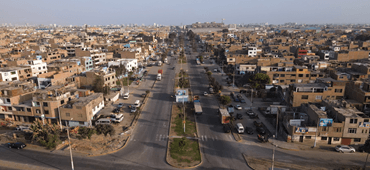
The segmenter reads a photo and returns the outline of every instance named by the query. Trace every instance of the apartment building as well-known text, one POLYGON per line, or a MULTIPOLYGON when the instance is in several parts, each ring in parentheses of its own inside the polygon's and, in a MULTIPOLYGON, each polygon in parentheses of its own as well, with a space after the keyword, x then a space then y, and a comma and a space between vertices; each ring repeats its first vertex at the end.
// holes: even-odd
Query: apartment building
POLYGON ((76 98, 77 92, 75 95, 75 90, 71 89, 68 89, 63 86, 51 86, 44 89, 39 89, 34 92, 32 98, 32 107, 35 119, 39 119, 40 120, 43 116, 46 122, 55 124, 59 124, 59 115, 60 107, 66 104, 73 99, 76 98))
POLYGON ((257 65, 255 64, 238 64, 236 67, 237 74, 247 74, 245 73, 253 74, 255 73, 257 69, 257 65))
POLYGON ((88 71, 76 77, 77 80, 75 80, 79 83, 78 85, 79 89, 81 87, 91 87, 93 86, 95 81, 97 78, 101 78, 104 82, 104 86, 112 87, 116 86, 116 80, 117 82, 116 74, 114 70, 108 70, 106 67, 105 69, 99 70, 94 70, 88 71))
POLYGON ((4 68, 0 68, 0 82, 5 81, 12 82, 10 81, 15 81, 19 80, 18 70, 22 68, 17 67, 13 67, 9 68, 5 67, 4 68))
POLYGON ((351 105, 355 105, 357 109, 366 113, 370 113, 370 80, 368 79, 360 81, 352 81, 347 83, 346 87, 345 96, 349 99, 356 101, 351 103, 353 104, 351 105))
POLYGON ((27 64, 22 65, 22 66, 31 68, 32 72, 32 77, 37 77, 37 75, 46 73, 48 72, 47 63, 45 62, 40 61, 42 60, 31 60, 27 62, 27 64))
POLYGON ((130 72, 134 70, 132 69, 137 69, 138 67, 138 63, 137 59, 113 59, 116 61, 109 61, 108 63, 108 67, 113 66, 124 66, 126 70, 126 71, 130 72))
POLYGON ((33 115, 31 102, 32 98, 32 94, 35 92, 34 83, 29 82, 12 81, 14 82, 0 82, 0 119, 8 119, 18 121, 22 121, 31 122, 34 120, 32 119, 33 115))
POLYGON ((91 122, 94 117, 104 106, 104 98, 102 93, 94 93, 84 97, 79 97, 69 101, 68 104, 67 104, 62 107, 60 107, 60 112, 61 118, 63 122, 67 121, 69 126, 91 126, 93 122, 91 122))
POLYGON ((325 99, 340 99, 344 97, 345 90, 345 86, 346 82, 335 80, 331 78, 319 78, 321 79, 317 79, 315 83, 295 84, 290 84, 289 87, 286 100, 292 108, 293 107, 298 107, 302 105, 300 104, 312 102, 310 103, 316 103, 320 102, 325 99))

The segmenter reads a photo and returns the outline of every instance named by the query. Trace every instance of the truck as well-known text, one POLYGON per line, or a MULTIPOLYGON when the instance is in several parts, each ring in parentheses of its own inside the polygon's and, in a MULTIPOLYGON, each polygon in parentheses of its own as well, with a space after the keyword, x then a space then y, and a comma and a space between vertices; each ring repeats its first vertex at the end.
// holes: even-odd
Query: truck
POLYGON ((199 98, 198 94, 197 96, 196 94, 194 97, 193 103, 194 101, 194 105, 195 113, 198 114, 202 114, 203 111, 202 110, 201 104, 199 98))
POLYGON ((227 124, 231 121, 229 119, 230 115, 229 112, 225 109, 219 108, 219 110, 218 110, 221 120, 221 124, 227 124))
POLYGON ((164 60, 164 63, 168 63, 168 61, 166 57, 164 60))
POLYGON ((164 70, 160 69, 159 68, 157 76, 157 80, 159 80, 159 82, 162 78, 163 71, 164 70))

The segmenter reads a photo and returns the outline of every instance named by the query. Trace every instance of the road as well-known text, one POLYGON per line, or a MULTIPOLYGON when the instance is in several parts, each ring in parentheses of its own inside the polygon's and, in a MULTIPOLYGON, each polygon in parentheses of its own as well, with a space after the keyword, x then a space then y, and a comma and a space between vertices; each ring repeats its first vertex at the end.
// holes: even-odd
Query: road
MULTIPOLYGON (((170 56, 170 65, 163 65, 164 74, 162 80, 157 82, 152 90, 152 96, 143 111, 137 125, 134 129, 131 137, 125 148, 113 154, 96 157, 82 157, 75 153, 74 160, 75 170, 95 169, 175 169, 166 163, 165 158, 168 136, 171 105, 174 99, 170 98, 173 91, 175 72, 179 71, 180 67, 170 56), (176 67, 176 71, 168 68, 176 67)), ((191 82, 191 87, 194 94, 199 94, 204 114, 197 116, 198 134, 203 155, 203 161, 202 165, 194 169, 249 169, 246 165, 241 153, 253 156, 270 159, 272 155, 272 146, 268 143, 262 144, 252 137, 246 138, 241 142, 236 142, 231 134, 224 133, 217 114, 218 104, 213 94, 206 97, 202 95, 207 89, 208 83, 203 66, 207 66, 212 70, 218 66, 209 64, 211 60, 206 60, 206 64, 201 66, 195 64, 195 57, 198 53, 194 53, 187 57, 188 63, 183 65, 184 69, 188 70, 191 82)), ((23 165, 25 168, 20 168, 14 167, 14 169, 30 169, 31 166, 38 166, 47 169, 70 169, 70 158, 68 152, 54 153, 46 152, 42 152, 30 149, 17 150, 5 148, 3 145, 0 149, 0 160, 14 162, 18 165, 23 165)), ((341 154, 334 152, 302 151, 292 151, 276 149, 276 159, 284 162, 305 161, 313 164, 320 163, 325 161, 334 163, 362 165, 367 155, 358 153, 354 154, 341 154)), ((135 89, 130 89, 130 91, 134 91, 135 95, 139 95, 147 90, 155 79, 159 66, 149 67, 148 78, 144 84, 135 89)), ((0 165, 0 169, 11 169, 12 165, 0 165)))

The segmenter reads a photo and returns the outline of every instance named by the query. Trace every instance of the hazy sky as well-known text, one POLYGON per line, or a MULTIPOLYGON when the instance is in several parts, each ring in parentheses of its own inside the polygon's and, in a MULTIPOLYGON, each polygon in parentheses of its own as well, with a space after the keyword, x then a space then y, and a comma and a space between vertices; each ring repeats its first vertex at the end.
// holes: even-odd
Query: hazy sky
POLYGON ((221 22, 222 17, 227 20, 223 21, 227 24, 233 23, 237 24, 258 23, 282 24, 288 22, 306 23, 311 24, 315 23, 319 24, 326 23, 370 23, 370 0, 279 0, 186 0, 182 1, 174 0, 106 0, 104 1, 92 0, 0 0, 0 24, 6 23, 19 24, 46 24, 69 25, 81 25, 85 24, 94 25, 123 24, 143 24, 150 25, 154 23, 166 25, 173 25, 190 24, 196 22, 221 22))

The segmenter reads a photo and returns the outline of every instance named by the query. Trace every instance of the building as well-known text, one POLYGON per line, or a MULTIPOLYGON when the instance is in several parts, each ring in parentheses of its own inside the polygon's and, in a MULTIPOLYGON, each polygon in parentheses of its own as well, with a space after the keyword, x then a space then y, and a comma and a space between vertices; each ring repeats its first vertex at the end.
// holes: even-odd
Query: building
POLYGON ((60 113, 63 123, 67 121, 69 126, 90 126, 92 125, 92 121, 94 117, 104 106, 104 102, 103 93, 94 93, 84 97, 78 97, 74 99, 69 101, 68 104, 67 104, 62 107, 60 107, 60 113))
POLYGON ((315 83, 299 84, 290 84, 289 87, 286 100, 292 108, 293 107, 298 107, 302 105, 300 104, 307 103, 318 103, 325 99, 340 99, 344 97, 345 89, 346 82, 335 80, 331 78, 320 78, 322 79, 317 79, 315 83))

